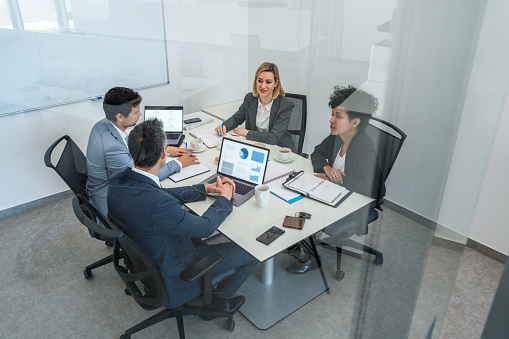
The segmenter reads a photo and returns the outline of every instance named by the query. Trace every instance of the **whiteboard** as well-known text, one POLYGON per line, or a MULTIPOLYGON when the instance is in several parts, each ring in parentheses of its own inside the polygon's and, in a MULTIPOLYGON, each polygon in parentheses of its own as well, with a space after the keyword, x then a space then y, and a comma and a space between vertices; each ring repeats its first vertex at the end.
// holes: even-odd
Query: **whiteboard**
POLYGON ((163 5, 162 0, 153 0, 149 2, 116 0, 103 1, 71 0, 74 28, 63 31, 41 32, 4 29, 0 29, 0 44, 3 50, 0 55, 0 115, 7 115, 100 97, 111 87, 120 86, 138 89, 169 83, 168 66, 166 48, 163 5))

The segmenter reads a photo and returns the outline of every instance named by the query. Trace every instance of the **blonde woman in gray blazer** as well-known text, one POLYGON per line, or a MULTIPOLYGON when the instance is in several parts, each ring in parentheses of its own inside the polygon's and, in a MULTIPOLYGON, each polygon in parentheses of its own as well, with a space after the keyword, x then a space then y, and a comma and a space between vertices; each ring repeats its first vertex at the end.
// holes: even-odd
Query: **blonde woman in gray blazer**
POLYGON ((284 97, 285 93, 281 85, 278 68, 275 64, 265 62, 260 66, 256 72, 253 84, 253 92, 248 93, 238 111, 221 125, 216 128, 217 135, 222 135, 231 130, 238 135, 246 137, 246 139, 291 148, 295 153, 296 149, 291 135, 288 131, 288 127, 290 120, 294 104, 284 97), (238 127, 238 126, 245 122, 245 127, 238 127))

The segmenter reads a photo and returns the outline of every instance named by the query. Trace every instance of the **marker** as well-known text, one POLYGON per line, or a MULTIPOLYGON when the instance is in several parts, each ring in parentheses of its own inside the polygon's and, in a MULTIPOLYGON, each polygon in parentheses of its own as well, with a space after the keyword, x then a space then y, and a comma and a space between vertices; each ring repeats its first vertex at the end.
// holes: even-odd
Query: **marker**
POLYGON ((222 123, 221 133, 221 137, 223 135, 224 121, 222 123))
POLYGON ((187 141, 185 144, 185 148, 187 149, 187 141))

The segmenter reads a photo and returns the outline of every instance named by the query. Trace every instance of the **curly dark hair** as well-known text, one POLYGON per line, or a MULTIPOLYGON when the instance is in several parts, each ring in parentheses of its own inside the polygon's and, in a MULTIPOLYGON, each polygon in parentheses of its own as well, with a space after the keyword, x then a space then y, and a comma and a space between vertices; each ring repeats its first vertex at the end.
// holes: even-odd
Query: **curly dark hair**
MULTIPOLYGON (((111 105, 121 105, 135 99, 139 97, 139 93, 129 88, 121 87, 112 88, 105 94, 103 103, 111 105)), ((125 117, 129 116, 130 111, 124 110, 119 110, 118 113, 120 113, 125 117)), ((113 113, 106 112, 106 117, 110 120, 114 121, 116 120, 115 116, 107 116, 113 114, 113 113)), ((133 102, 131 109, 141 103, 141 100, 133 102)))
POLYGON ((329 107, 333 109, 338 106, 345 108, 347 112, 350 121, 357 118, 361 121, 358 126, 358 130, 362 130, 368 124, 370 117, 378 108, 378 99, 368 93, 358 89, 351 85, 347 87, 341 86, 335 86, 329 100, 329 107))
POLYGON ((163 130, 163 125, 160 119, 155 118, 153 119, 149 119, 134 127, 134 128, 129 135, 128 144, 129 151, 134 160, 134 165, 143 168, 151 168, 156 165, 166 144, 166 136, 163 130))

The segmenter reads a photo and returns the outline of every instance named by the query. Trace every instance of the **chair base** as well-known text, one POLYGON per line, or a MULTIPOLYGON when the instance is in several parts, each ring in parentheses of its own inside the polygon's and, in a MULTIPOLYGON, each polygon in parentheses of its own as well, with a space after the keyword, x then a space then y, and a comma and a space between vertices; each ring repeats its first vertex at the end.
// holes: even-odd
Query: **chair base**
POLYGON ((92 270, 99 267, 106 265, 113 262, 113 255, 110 255, 106 257, 98 261, 97 261, 90 265, 86 266, 85 270, 83 272, 85 279, 89 280, 93 278, 93 275, 92 270))
POLYGON ((224 328, 229 331, 233 331, 235 327, 235 322, 232 315, 236 312, 223 312, 205 308, 205 307, 186 304, 180 307, 172 309, 166 309, 145 320, 125 331, 125 333, 119 338, 128 339, 134 334, 155 324, 170 318, 176 318, 180 339, 185 339, 185 333, 184 329, 183 316, 188 315, 208 316, 219 317, 226 317, 224 328))
POLYGON ((350 239, 344 239, 341 241, 341 245, 334 246, 320 241, 318 245, 330 250, 335 250, 337 254, 337 270, 335 274, 337 280, 342 281, 345 275, 345 273, 341 269, 341 265, 342 253, 353 257, 362 258, 361 254, 346 250, 342 247, 350 247, 361 251, 375 256, 375 265, 383 265, 383 253, 365 245, 350 239))

